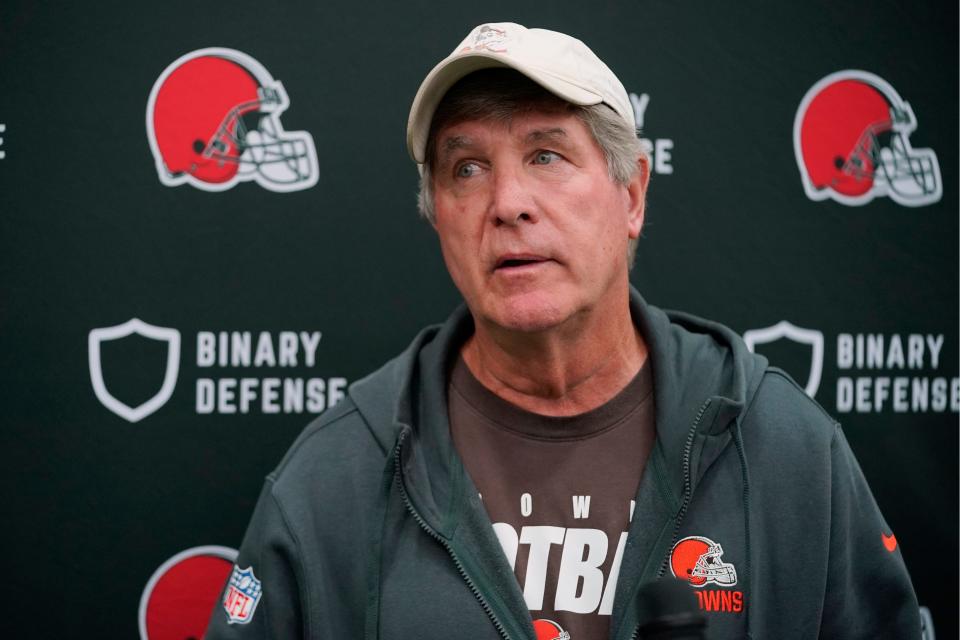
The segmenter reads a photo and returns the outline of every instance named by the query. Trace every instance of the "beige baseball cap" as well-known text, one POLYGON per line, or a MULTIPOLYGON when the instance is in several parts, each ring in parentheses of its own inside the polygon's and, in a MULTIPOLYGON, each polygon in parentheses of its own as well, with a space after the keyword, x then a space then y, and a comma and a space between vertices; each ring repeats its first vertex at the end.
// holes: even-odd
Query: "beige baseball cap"
POLYGON ((419 164, 424 164, 427 139, 435 110, 445 94, 458 80, 477 70, 494 67, 508 67, 516 70, 557 96, 575 105, 607 104, 633 128, 635 123, 632 107, 625 88, 611 70, 581 41, 565 34, 545 29, 528 29, 518 23, 484 23, 474 28, 452 53, 433 68, 423 81, 412 104, 407 127, 407 147, 412 158, 419 164))

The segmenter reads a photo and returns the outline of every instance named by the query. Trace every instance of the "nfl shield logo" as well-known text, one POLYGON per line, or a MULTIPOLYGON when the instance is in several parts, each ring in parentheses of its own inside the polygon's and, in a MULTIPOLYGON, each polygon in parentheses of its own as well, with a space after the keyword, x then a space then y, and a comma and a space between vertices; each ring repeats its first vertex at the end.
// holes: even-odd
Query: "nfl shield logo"
POLYGON ((261 581, 256 578, 251 567, 241 570, 238 566, 234 565, 223 600, 223 605, 228 617, 228 623, 246 624, 250 622, 262 594, 261 581))

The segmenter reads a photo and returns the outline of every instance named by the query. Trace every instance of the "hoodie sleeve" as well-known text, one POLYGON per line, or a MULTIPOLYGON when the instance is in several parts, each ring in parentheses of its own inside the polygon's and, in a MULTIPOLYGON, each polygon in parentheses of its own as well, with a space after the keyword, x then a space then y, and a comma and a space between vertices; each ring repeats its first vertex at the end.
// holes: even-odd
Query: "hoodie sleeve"
POLYGON ((273 493, 273 479, 268 478, 262 490, 237 558, 220 598, 215 605, 204 640, 241 640, 294 639, 303 637, 302 603, 300 595, 299 556, 295 539, 291 535, 279 503, 273 493))
POLYGON ((917 599, 900 550, 872 495, 862 471, 838 424, 831 445, 831 470, 832 492, 829 562, 820 637, 824 639, 894 638, 908 640, 921 638, 921 624, 917 599))

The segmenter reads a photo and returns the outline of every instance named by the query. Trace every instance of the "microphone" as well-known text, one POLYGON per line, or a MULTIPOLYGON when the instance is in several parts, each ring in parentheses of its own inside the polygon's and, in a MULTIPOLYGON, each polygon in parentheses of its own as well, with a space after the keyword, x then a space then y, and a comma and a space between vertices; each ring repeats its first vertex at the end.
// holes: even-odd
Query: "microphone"
POLYGON ((639 640, 704 640, 706 636, 706 620, 698 605, 697 600, 685 582, 671 578, 666 578, 643 585, 638 592, 639 618, 639 640))

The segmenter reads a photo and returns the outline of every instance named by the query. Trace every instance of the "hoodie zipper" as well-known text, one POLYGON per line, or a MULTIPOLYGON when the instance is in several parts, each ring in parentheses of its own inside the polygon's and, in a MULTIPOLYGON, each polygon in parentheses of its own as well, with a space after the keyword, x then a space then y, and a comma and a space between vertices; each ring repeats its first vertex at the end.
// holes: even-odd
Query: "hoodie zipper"
MULTIPOLYGON (((686 438, 683 459, 684 494, 679 512, 676 519, 674 529, 667 553, 663 560, 657 575, 658 579, 664 576, 669 560, 670 552, 676 543, 682 521, 684 518, 692 498, 692 483, 690 469, 690 459, 694 440, 702 418, 711 403, 711 399, 707 398, 701 406, 689 431, 686 438)), ((631 636, 631 640, 638 640, 640 626, 639 621, 631 636)))
POLYGON ((402 481, 400 473, 401 466, 400 461, 401 444, 410 430, 406 429, 401 432, 394 450, 395 479, 399 487, 402 499, 407 509, 421 528, 444 547, 450 556, 460 574, 499 633, 504 640, 511 640, 506 630, 473 581, 467 573, 452 547, 448 542, 428 525, 415 509, 409 498, 402 481))

